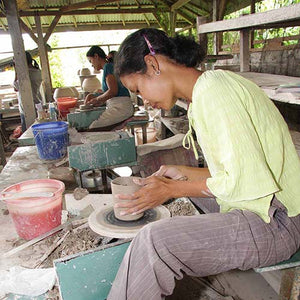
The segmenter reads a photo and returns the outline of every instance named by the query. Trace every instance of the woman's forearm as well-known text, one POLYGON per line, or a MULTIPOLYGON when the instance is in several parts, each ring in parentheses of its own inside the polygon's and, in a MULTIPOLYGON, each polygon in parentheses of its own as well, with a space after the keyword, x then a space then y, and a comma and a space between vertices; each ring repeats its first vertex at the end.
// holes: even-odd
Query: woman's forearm
POLYGON ((178 169, 183 175, 187 177, 188 180, 193 181, 203 180, 208 178, 212 176, 211 175, 208 169, 208 168, 191 167, 182 165, 170 165, 173 167, 178 169))
POLYGON ((96 105, 94 103, 94 106, 100 106, 102 105, 108 100, 116 96, 113 92, 112 94, 108 89, 107 91, 97 97, 96 96, 97 101, 96 105))
POLYGON ((196 181, 196 180, 192 181, 186 180, 188 181, 178 181, 174 180, 174 181, 171 185, 170 189, 171 195, 172 198, 189 197, 213 197, 213 195, 208 188, 206 184, 206 179, 202 179, 204 180, 200 180, 196 181))

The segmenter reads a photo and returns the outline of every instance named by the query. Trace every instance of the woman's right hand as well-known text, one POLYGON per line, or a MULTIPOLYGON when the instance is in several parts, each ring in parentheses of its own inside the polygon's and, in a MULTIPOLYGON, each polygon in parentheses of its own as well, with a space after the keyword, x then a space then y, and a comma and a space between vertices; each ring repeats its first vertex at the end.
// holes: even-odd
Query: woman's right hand
POLYGON ((185 175, 175 166, 171 165, 163 165, 159 168, 160 169, 151 175, 152 176, 157 176, 166 177, 175 180, 185 180, 187 179, 185 175))
POLYGON ((94 94, 91 93, 87 95, 84 101, 84 104, 89 104, 92 100, 94 98, 94 94))

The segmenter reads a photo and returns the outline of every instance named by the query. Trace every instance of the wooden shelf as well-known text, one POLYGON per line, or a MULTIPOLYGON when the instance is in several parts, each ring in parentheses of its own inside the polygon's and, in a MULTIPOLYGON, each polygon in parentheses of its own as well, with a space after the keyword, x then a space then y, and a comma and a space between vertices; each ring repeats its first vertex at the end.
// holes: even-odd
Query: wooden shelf
POLYGON ((264 12, 252 14, 233 19, 213 22, 208 23, 199 25, 197 29, 199 34, 218 32, 227 31, 235 31, 248 28, 262 28, 283 27, 295 26, 300 25, 300 4, 292 5, 264 12))

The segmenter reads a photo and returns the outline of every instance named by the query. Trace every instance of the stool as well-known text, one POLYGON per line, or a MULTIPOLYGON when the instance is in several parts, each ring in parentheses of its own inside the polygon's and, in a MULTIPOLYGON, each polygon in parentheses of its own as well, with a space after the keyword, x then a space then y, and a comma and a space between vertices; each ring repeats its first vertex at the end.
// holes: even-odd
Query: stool
POLYGON ((287 260, 271 266, 264 267, 258 268, 254 268, 254 271, 260 273, 269 271, 282 270, 282 275, 280 287, 279 300, 298 300, 300 295, 300 249, 291 258, 287 260))

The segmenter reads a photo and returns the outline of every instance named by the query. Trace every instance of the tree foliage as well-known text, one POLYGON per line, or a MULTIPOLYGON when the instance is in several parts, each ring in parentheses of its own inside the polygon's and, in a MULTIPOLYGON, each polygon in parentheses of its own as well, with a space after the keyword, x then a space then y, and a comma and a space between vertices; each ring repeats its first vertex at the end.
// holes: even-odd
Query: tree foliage
MULTIPOLYGON (((64 86, 64 80, 62 66, 61 57, 60 59, 59 51, 52 51, 48 53, 48 54, 50 69, 50 71, 52 83, 53 88, 61 87, 64 86)), ((57 35, 53 35, 51 41, 50 46, 54 48, 58 46, 59 41, 59 37, 57 35)))

